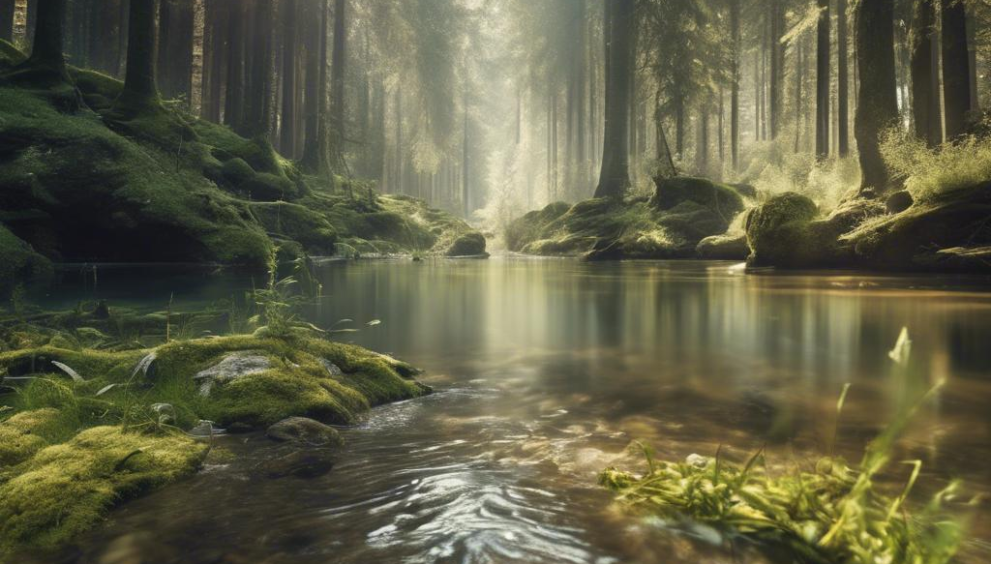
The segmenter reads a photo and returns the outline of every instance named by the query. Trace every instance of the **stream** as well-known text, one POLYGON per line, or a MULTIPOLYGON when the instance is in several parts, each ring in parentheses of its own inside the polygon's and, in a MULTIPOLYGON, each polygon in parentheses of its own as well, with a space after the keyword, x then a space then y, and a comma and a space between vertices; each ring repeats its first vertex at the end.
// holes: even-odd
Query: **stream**
MULTIPOLYGON (((576 261, 498 257, 485 261, 457 260, 332 262, 315 269, 327 296, 305 314, 323 328, 348 317, 360 331, 338 337, 408 361, 426 370, 422 380, 436 390, 431 396, 373 409, 359 425, 341 431, 346 443, 332 472, 318 479, 268 479, 256 467, 283 448, 256 434, 216 438, 218 453, 195 478, 124 505, 101 527, 58 556, 58 561, 106 564, 373 563, 694 563, 765 562, 759 552, 710 528, 624 515, 595 481, 606 466, 642 469, 642 457, 628 448, 633 439, 652 445, 661 459, 681 459, 693 453, 713 455, 721 445, 727 457, 740 461, 766 444, 769 465, 812 464, 832 432, 837 398, 845 382, 852 384, 838 429, 837 451, 852 461, 907 399, 943 379, 948 383, 918 415, 897 455, 925 462, 916 493, 931 493, 958 477, 974 492, 991 491, 991 283, 987 278, 881 275, 829 272, 748 274, 727 262, 631 262, 591 264, 576 261), (904 326, 913 339, 908 372, 896 371, 888 355, 904 326)), ((163 310, 171 295, 180 310, 212 303, 262 283, 242 274, 101 267, 98 283, 77 274, 68 275, 46 306, 71 307, 80 299, 106 298, 113 304, 163 310)), ((978 507, 961 561, 991 561, 989 511, 978 507)), ((895 487, 907 480, 908 469, 894 469, 895 487)))

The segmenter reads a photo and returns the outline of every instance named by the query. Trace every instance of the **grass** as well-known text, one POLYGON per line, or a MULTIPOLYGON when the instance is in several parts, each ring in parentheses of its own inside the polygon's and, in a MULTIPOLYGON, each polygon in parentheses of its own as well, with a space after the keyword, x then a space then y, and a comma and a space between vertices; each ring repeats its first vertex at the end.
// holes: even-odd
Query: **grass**
POLYGON ((882 153, 886 162, 896 176, 904 181, 906 189, 919 201, 925 201, 939 195, 991 182, 991 138, 970 136, 954 143, 946 143, 936 148, 930 148, 924 142, 905 132, 893 130, 887 133, 882 144, 882 153))
MULTIPOLYGON (((774 474, 766 469, 764 450, 753 455, 744 465, 727 462, 718 451, 714 458, 693 455, 683 462, 657 462, 649 448, 637 443, 647 459, 648 471, 642 476, 610 468, 600 474, 600 483, 618 494, 619 501, 627 507, 672 520, 687 520, 711 525, 730 534, 752 540, 771 552, 785 550, 791 561, 813 564, 945 564, 951 561, 962 541, 964 526, 959 516, 948 510, 947 503, 958 496, 961 484, 954 482, 934 496, 922 507, 910 514, 905 502, 919 477, 922 461, 905 462, 911 473, 901 491, 893 494, 877 484, 879 475, 889 469, 894 445, 926 398, 933 393, 933 389, 918 402, 904 409, 880 436, 868 446, 860 463, 854 466, 832 455, 819 459, 812 470, 796 468, 774 474)), ((847 393, 846 387, 836 407, 838 419, 847 393)))

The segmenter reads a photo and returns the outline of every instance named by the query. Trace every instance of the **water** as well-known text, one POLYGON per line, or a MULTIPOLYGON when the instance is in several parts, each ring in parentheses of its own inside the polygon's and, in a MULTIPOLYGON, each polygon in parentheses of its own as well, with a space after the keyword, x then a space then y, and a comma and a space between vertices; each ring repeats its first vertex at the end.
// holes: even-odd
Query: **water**
MULTIPOLYGON (((991 293, 988 279, 822 273, 745 275, 727 262, 582 264, 574 261, 497 258, 486 261, 366 262, 328 265, 318 270, 329 298, 308 313, 326 327, 342 318, 383 323, 346 336, 356 343, 395 355, 428 370, 423 379, 437 390, 434 396, 375 409, 361 425, 343 432, 347 445, 330 475, 312 480, 262 478, 255 467, 281 449, 258 436, 223 438, 222 443, 236 457, 215 457, 203 473, 184 483, 126 505, 64 557, 66 561, 122 563, 135 554, 154 563, 464 563, 763 562, 755 551, 704 528, 667 525, 622 514, 596 485, 596 473, 608 465, 638 468, 639 460, 626 448, 634 438, 652 444, 665 459, 714 453, 721 444, 730 458, 742 459, 765 444, 772 464, 806 463, 822 452, 833 425, 834 403, 844 383, 853 383, 839 431, 838 451, 856 461, 865 444, 908 397, 944 378, 948 384, 920 416, 898 455, 925 461, 919 493, 931 492, 959 477, 975 492, 991 490, 991 384, 991 293), (913 341, 910 373, 898 376, 888 355, 902 327, 908 327, 913 341)), ((251 286, 250 277, 193 272, 135 277, 127 270, 103 269, 95 292, 113 302, 162 306, 173 292, 178 306, 209 303, 251 286)), ((987 509, 979 509, 963 561, 989 560, 987 509)), ((69 284, 52 299, 68 305, 95 290, 69 284)), ((890 477, 893 482, 907 478, 907 471, 890 477)))

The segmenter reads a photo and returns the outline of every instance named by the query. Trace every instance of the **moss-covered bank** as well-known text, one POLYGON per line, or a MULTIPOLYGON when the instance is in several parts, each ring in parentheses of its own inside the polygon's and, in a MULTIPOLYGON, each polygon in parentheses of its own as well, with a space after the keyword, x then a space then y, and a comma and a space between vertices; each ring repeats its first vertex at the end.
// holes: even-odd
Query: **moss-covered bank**
POLYGON ((745 209, 744 197, 737 188, 697 178, 678 177, 669 179, 657 179, 655 195, 649 199, 620 200, 616 199, 596 199, 580 202, 572 206, 562 203, 554 203, 541 210, 529 213, 510 224, 506 233, 507 247, 512 251, 545 256, 582 256, 591 260, 634 258, 649 259, 694 258, 700 242, 708 237, 725 234, 735 218, 745 209))
POLYGON ((752 252, 747 262, 754 266, 772 266, 786 268, 814 268, 829 267, 916 271, 958 271, 986 273, 991 271, 991 182, 969 187, 932 195, 918 201, 905 197, 903 202, 895 206, 875 200, 861 199, 848 200, 831 212, 823 214, 811 200, 798 194, 788 193, 777 196, 758 207, 748 216, 747 239, 752 252))
POLYGON ((209 421, 235 432, 262 429, 291 416, 302 416, 328 423, 349 424, 372 406, 427 394, 430 389, 412 379, 417 371, 406 363, 355 346, 337 343, 299 331, 277 339, 260 330, 257 336, 234 336, 171 342, 149 349, 95 350, 71 345, 79 339, 40 336, 25 340, 34 346, 0 353, 0 372, 7 380, 0 383, 0 555, 0 563, 20 550, 49 548, 70 539, 98 523, 110 508, 129 498, 173 482, 196 471, 209 446, 183 432, 209 421))
MULTIPOLYGON (((386 253, 448 254, 458 237, 475 231, 465 222, 411 198, 374 195, 369 184, 356 180, 349 189, 342 189, 343 179, 322 179, 304 175, 295 164, 279 156, 265 139, 244 139, 227 128, 198 119, 168 102, 164 109, 134 118, 121 116, 113 107, 123 85, 120 81, 90 70, 70 69, 83 107, 66 107, 53 92, 0 85, 0 253, 11 254, 0 272, 0 287, 44 269, 43 258, 56 262, 204 262, 264 269, 274 245, 282 246, 283 256, 386 253)), ((24 57, 9 44, 0 42, 0 73, 24 57)))

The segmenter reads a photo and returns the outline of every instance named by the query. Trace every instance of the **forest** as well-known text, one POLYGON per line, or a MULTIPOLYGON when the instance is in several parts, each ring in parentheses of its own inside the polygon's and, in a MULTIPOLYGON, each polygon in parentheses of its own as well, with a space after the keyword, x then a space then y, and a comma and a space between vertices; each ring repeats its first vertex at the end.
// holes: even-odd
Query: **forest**
POLYGON ((0 563, 516 563, 974 564, 991 560, 991 482, 982 461, 991 455, 991 354, 983 341, 991 327, 991 9, 989 0, 0 0, 0 563))

